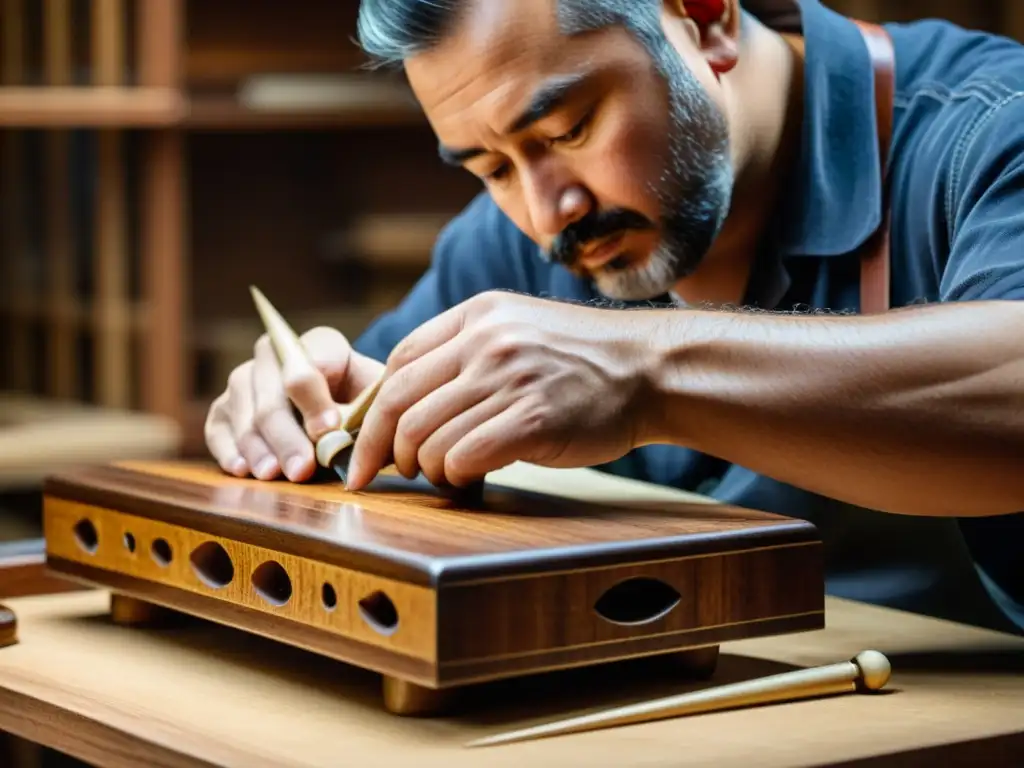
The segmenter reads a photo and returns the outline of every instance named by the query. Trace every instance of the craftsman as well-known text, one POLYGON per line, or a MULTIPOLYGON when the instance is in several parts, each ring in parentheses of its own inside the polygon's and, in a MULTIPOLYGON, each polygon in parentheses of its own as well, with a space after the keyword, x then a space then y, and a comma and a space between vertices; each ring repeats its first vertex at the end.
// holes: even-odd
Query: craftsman
POLYGON ((442 159, 480 178, 484 191, 441 233, 429 270, 400 305, 374 323, 352 349, 337 332, 317 328, 304 338, 324 378, 284 382, 265 338, 214 404, 207 423, 208 448, 227 472, 302 481, 315 469, 311 441, 329 427, 332 398, 347 402, 387 364, 389 373, 359 437, 350 468, 349 487, 362 489, 392 457, 400 472, 458 486, 518 459, 551 466, 588 466, 814 522, 827 540, 829 593, 1014 631, 1024 630, 1024 567, 1014 562, 1024 537, 1024 284, 1024 45, 939 22, 887 26, 897 58, 891 142, 885 140, 885 98, 877 100, 867 30, 812 0, 362 0, 360 42, 377 61, 401 63, 438 139, 442 159), (891 281, 880 312, 861 305, 862 264, 888 242, 891 281))

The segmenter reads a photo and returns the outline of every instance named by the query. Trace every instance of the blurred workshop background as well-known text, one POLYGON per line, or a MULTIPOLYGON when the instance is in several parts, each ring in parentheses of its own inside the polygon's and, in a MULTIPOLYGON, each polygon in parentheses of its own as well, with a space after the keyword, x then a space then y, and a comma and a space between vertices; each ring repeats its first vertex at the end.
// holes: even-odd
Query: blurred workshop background
MULTIPOLYGON (((354 42, 356 0, 0 0, 0 538, 28 558, 38 556, 39 493, 43 476, 64 467, 121 458, 203 456, 204 414, 234 366, 247 358, 261 330, 247 287, 255 283, 301 330, 327 323, 354 337, 376 314, 396 304, 425 268, 436 232, 478 191, 473 178, 439 164, 431 132, 397 75, 368 71, 354 42)), ((869 21, 939 17, 1024 40, 1023 0, 825 0, 834 9, 869 21)))

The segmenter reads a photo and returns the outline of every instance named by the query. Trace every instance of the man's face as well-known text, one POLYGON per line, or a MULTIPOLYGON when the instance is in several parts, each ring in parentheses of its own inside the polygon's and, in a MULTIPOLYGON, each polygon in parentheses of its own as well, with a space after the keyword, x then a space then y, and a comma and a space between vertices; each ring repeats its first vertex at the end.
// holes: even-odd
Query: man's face
POLYGON ((656 58, 626 29, 617 27, 568 38, 559 28, 553 0, 473 0, 457 28, 440 46, 405 63, 409 80, 441 144, 443 157, 477 175, 506 215, 554 259, 593 279, 598 290, 612 299, 637 300, 656 298, 697 268, 727 213, 732 180, 726 125, 721 111, 709 97, 711 78, 705 67, 700 82, 690 71, 701 71, 699 52, 687 42, 665 43, 656 58))

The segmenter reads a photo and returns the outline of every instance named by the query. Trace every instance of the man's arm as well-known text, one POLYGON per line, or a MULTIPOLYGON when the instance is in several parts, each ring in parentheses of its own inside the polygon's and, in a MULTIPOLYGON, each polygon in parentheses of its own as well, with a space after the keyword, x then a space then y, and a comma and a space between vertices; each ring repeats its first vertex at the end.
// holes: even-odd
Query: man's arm
POLYGON ((1009 513, 1024 510, 1024 332, 1024 304, 1014 301, 952 303, 907 309, 872 317, 769 315, 686 312, 650 316, 659 342, 651 377, 656 403, 648 420, 648 441, 688 445, 788 483, 864 507, 905 514, 940 516, 967 516, 1009 513))
POLYGON ((659 413, 669 426, 663 438, 688 443, 784 481, 869 508, 923 515, 968 516, 1024 511, 1024 291, 1024 100, 1021 96, 988 110, 949 167, 936 168, 923 157, 907 166, 922 207, 933 204, 925 191, 942 189, 946 229, 936 242, 949 238, 948 258, 940 259, 940 304, 898 310, 878 317, 694 314, 663 325, 668 336, 655 377, 663 398, 659 413))

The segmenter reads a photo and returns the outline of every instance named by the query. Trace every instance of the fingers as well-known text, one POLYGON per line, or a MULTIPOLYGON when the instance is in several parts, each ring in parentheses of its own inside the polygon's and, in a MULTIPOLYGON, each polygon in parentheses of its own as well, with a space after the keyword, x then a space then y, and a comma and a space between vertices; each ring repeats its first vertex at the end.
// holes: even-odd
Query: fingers
MULTIPOLYGON (((467 376, 461 376, 444 384, 415 403, 399 418, 395 432, 393 448, 393 461, 399 472, 409 478, 414 477, 422 470, 429 479, 433 479, 432 473, 422 465, 421 448, 441 428, 447 434, 465 423, 464 414, 472 409, 488 395, 488 390, 467 376)), ((437 470, 443 469, 443 462, 435 462, 437 470)))
POLYGON ((395 346, 388 358, 387 365, 390 375, 399 370, 420 360, 458 335, 464 326, 466 314, 465 304, 460 304, 427 321, 407 335, 404 339, 395 346))
MULTIPOLYGON (((461 357, 459 344, 454 342, 442 345, 396 371, 383 382, 375 401, 367 413, 356 441, 350 463, 347 484, 353 490, 363 488, 386 465, 395 447, 395 437, 399 421, 411 407, 456 378, 461 370, 461 357)), ((408 471, 414 466, 409 447, 405 445, 400 470, 408 471)), ((456 413, 469 405, 463 400, 454 400, 444 406, 448 413, 456 413)), ((451 392, 465 396, 467 390, 456 388, 451 392)))
MULTIPOLYGON (((316 463, 312 442, 292 412, 292 404, 285 389, 286 384, 272 350, 263 338, 256 345, 256 353, 253 359, 252 392, 252 414, 233 414, 234 418, 241 420, 240 429, 244 429, 250 423, 276 465, 294 482, 307 478, 316 470, 316 463)), ((271 466, 270 462, 264 458, 264 466, 249 464, 255 468, 254 473, 262 479, 271 466)))
POLYGON ((344 336, 336 330, 319 328, 302 336, 303 352, 286 356, 286 365, 282 366, 268 338, 264 336, 256 343, 253 359, 236 369, 229 378, 227 389, 212 406, 205 427, 207 446, 219 465, 230 474, 244 476, 249 473, 260 479, 272 480, 282 472, 292 481, 306 480, 316 469, 314 439, 340 425, 339 407, 335 399, 349 400, 375 379, 384 366, 379 362, 353 352, 344 336))
MULTIPOLYGON (((340 419, 325 375, 303 354, 291 355, 281 364, 268 336, 263 334, 254 347, 254 372, 253 379, 257 399, 256 412, 263 418, 278 421, 276 413, 279 408, 289 411, 289 419, 294 420, 290 413, 292 404, 299 411, 307 437, 315 439, 339 425, 340 419)), ((336 351, 341 360, 332 363, 343 368, 348 364, 347 342, 345 348, 336 351)))
POLYGON ((300 337, 307 356, 314 367, 321 372, 327 383, 330 398, 340 403, 349 403, 369 385, 375 381, 384 364, 354 351, 343 334, 334 329, 324 327, 312 329, 300 337))
POLYGON ((377 360, 367 357, 357 352, 352 351, 348 371, 344 383, 345 385, 340 393, 339 400, 345 403, 350 403, 365 389, 377 381, 385 366, 377 360))
POLYGON ((238 451, 245 461, 250 472, 256 477, 267 480, 275 478, 280 473, 280 465, 271 449, 262 437, 256 424, 255 405, 252 382, 254 367, 250 362, 236 369, 230 376, 227 396, 226 417, 238 451))
POLYGON ((229 395, 226 390, 222 395, 215 400, 208 414, 204 427, 204 436, 208 449, 223 471, 242 478, 249 473, 249 466, 238 450, 226 409, 229 395))
MULTIPOLYGON (((417 453, 417 460, 420 470, 427 479, 437 487, 447 484, 456 485, 449 476, 448 457, 453 448, 465 437, 499 415, 509 407, 510 399, 503 390, 482 400, 445 422, 422 442, 417 453)), ((471 466, 465 473, 455 475, 460 482, 466 484, 470 481, 465 475, 473 470, 471 466)))
POLYGON ((564 446, 552 445, 549 436, 542 433, 542 419, 533 418, 533 411, 527 401, 521 400, 509 407, 498 409, 490 419, 481 423, 470 431, 459 433, 463 435, 452 447, 441 452, 430 447, 430 453, 444 458, 443 477, 451 486, 464 487, 483 478, 487 473, 496 471, 519 461, 536 461, 538 455, 555 456, 564 452, 564 446))

